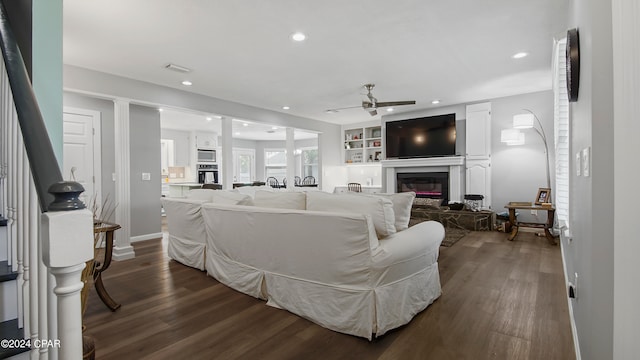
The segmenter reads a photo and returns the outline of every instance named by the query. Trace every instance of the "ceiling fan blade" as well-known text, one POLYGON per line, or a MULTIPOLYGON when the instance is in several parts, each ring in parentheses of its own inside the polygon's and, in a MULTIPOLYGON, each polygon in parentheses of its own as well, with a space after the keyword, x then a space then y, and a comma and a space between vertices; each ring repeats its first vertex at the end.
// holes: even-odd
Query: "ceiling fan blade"
POLYGON ((389 102, 379 102, 377 103, 377 107, 385 107, 394 106, 411 105, 415 105, 416 103, 416 101, 393 101, 389 102))
POLYGON ((350 106, 352 107, 335 108, 325 110, 328 111, 334 111, 336 112, 342 110, 352 109, 356 108, 360 108, 362 106, 350 106))

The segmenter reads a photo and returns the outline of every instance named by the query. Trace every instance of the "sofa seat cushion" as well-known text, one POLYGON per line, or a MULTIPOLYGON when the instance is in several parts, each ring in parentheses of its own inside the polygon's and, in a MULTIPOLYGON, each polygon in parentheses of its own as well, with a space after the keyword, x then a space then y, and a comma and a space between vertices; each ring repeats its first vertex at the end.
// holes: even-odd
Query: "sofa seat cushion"
POLYGON ((364 196, 356 194, 332 194, 319 191, 307 193, 307 210, 339 212, 354 214, 365 214, 371 217, 378 238, 383 238, 396 233, 395 221, 395 217, 392 200, 378 196, 364 196))
POLYGON ((298 210, 306 210, 306 193, 300 192, 276 191, 266 191, 260 190, 255 193, 253 201, 255 206, 261 207, 274 208, 298 210))

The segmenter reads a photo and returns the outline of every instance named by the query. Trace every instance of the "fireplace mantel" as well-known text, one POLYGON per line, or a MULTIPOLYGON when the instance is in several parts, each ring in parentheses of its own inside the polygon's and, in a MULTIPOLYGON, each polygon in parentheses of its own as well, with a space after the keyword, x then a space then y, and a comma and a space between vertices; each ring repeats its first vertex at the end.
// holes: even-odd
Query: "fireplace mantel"
POLYGON ((461 156, 452 156, 448 157, 417 158, 409 159, 404 159, 382 160, 381 164, 384 174, 386 172, 384 188, 386 192, 391 193, 396 192, 396 174, 406 172, 433 172, 442 171, 448 168, 449 174, 449 201, 462 201, 462 172, 465 162, 465 157, 461 156))
POLYGON ((436 166, 460 166, 464 165, 465 159, 463 156, 453 156, 449 157, 440 157, 422 158, 402 159, 382 160, 380 165, 384 168, 389 167, 397 168, 398 167, 413 167, 436 166))

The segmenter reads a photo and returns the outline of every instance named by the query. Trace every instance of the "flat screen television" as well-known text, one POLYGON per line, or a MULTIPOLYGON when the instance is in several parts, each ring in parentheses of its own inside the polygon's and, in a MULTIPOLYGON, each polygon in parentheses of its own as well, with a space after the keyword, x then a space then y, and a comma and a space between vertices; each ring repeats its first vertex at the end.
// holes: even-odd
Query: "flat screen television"
POLYGON ((435 116, 418 118, 403 120, 386 122, 385 128, 386 130, 386 158, 390 159, 397 158, 418 158, 456 155, 456 124, 455 113, 435 116))

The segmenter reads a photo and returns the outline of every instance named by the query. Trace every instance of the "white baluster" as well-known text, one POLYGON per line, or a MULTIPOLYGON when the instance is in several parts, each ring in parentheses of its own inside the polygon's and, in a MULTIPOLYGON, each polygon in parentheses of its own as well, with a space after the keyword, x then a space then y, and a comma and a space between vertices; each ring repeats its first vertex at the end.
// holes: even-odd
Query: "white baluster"
POLYGON ((24 199, 23 177, 25 164, 24 159, 25 157, 22 137, 18 133, 16 157, 17 162, 16 185, 16 204, 15 211, 16 245, 16 251, 17 269, 18 275, 16 280, 17 282, 18 328, 24 328, 24 300, 22 291, 24 283, 24 272, 23 263, 25 239, 23 226, 24 221, 23 217, 24 199))
MULTIPOLYGON (((30 175, 29 194, 31 195, 29 199, 29 254, 30 258, 29 261, 30 265, 29 269, 30 279, 30 296, 29 300, 30 306, 30 333, 24 333, 30 337, 33 343, 36 339, 40 339, 39 334, 40 321, 39 300, 41 293, 39 293, 39 269, 40 261, 38 256, 39 240, 39 205, 34 182, 30 175)), ((34 348, 31 352, 31 359, 39 359, 39 350, 34 348)))
MULTIPOLYGON (((54 292, 54 288, 56 287, 56 279, 51 273, 50 268, 45 264, 47 267, 47 288, 46 292, 47 298, 47 325, 48 339, 60 339, 58 335, 58 313, 57 298, 54 292)), ((58 360, 58 348, 51 348, 47 350, 48 352, 48 360, 58 360)), ((45 226, 43 223, 43 229, 45 226)), ((40 239, 44 240, 46 239, 42 238, 40 239)), ((44 247, 44 244, 40 245, 44 247)))
POLYGON ((22 289, 23 325, 25 338, 31 334, 30 309, 30 278, 30 240, 29 235, 30 219, 29 215, 31 194, 29 192, 30 179, 29 162, 25 151, 23 151, 22 192, 21 190, 22 202, 21 222, 23 250, 22 257, 23 279, 22 289))
MULTIPOLYGON (((49 300, 48 283, 49 275, 47 267, 43 264, 43 256, 42 241, 38 241, 37 253, 38 261, 38 312, 39 316, 38 333, 41 339, 56 339, 53 337, 49 336, 49 321, 50 315, 48 309, 49 300)), ((43 347, 38 350, 40 359, 49 359, 48 354, 48 347, 43 347)), ((43 238, 40 230, 38 234, 38 239, 43 238)))

